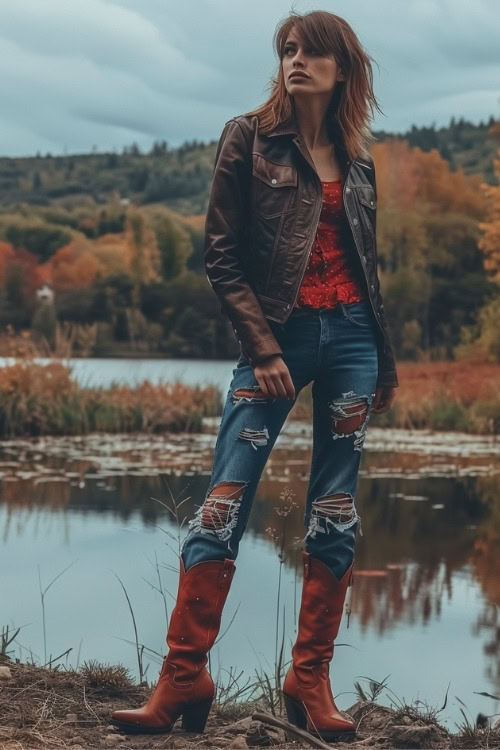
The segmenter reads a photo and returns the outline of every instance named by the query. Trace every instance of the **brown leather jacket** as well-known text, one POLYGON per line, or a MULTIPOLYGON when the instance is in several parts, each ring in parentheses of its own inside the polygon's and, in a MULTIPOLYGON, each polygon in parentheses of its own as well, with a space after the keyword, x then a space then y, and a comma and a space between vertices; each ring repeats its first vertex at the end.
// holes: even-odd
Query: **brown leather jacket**
MULTIPOLYGON (((234 330, 243 354, 253 366, 272 355, 283 353, 267 320, 283 324, 288 319, 297 298, 317 230, 323 199, 321 182, 293 115, 265 135, 258 134, 258 117, 241 115, 227 121, 218 144, 206 218, 204 255, 207 278, 234 330)), ((344 176, 343 198, 349 227, 345 242, 366 286, 376 323, 379 368, 377 385, 398 386, 398 381, 394 356, 386 323, 377 270, 376 225, 377 196, 373 161, 348 159, 342 144, 336 144, 336 151, 344 176)))

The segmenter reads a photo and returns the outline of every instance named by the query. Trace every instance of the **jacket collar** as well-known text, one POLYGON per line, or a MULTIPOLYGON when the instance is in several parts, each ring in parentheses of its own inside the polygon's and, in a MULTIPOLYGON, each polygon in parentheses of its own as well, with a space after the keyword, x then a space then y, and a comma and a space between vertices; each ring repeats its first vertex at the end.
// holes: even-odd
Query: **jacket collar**
MULTIPOLYGON (((295 136, 294 140, 298 145, 300 141, 300 131, 294 108, 292 107, 291 113, 286 119, 281 121, 270 131, 266 133, 266 137, 272 137, 286 135, 293 135, 295 136)), ((346 176, 352 162, 349 158, 342 142, 341 143, 338 138, 334 141, 342 171, 343 171, 346 176)))
POLYGON ((285 120, 280 121, 272 130, 267 132, 265 136, 272 137, 282 135, 287 135, 292 134, 298 136, 300 135, 300 132, 296 118, 292 109, 291 115, 285 120))

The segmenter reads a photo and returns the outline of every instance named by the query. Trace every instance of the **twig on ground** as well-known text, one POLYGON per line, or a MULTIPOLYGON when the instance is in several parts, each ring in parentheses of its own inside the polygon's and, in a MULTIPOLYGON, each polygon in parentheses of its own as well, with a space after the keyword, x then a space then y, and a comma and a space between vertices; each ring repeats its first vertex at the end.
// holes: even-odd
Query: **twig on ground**
POLYGON ((298 728, 286 721, 287 720, 280 719, 265 712, 257 711, 252 714, 252 719, 282 729, 289 734, 305 741, 311 746, 315 748, 319 748, 323 750, 331 750, 331 745, 328 744, 304 730, 298 728))

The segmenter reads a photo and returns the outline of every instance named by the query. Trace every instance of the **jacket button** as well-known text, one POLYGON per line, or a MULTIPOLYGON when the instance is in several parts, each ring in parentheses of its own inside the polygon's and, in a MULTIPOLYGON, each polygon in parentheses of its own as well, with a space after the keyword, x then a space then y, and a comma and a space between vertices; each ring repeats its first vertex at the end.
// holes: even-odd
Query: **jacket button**
POLYGON ((374 291, 375 287, 372 283, 371 288, 371 290, 374 291))
POLYGON ((277 182, 276 178, 274 178, 271 180, 272 184, 276 184, 277 182))
POLYGON ((350 187, 346 187, 346 193, 348 193, 352 190, 351 189, 350 187))
POLYGON ((356 225, 358 224, 358 219, 356 218, 353 219, 353 224, 356 225))

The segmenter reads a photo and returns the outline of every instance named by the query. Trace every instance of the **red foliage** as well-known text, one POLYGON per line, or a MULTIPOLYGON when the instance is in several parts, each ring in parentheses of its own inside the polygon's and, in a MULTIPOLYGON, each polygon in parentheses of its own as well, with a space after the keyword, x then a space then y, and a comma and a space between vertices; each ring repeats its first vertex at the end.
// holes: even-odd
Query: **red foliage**
POLYGON ((431 395, 449 395, 466 405, 481 399, 487 399, 497 394, 500 372, 499 364, 478 363, 466 361, 456 362, 438 362, 416 363, 402 362, 398 364, 398 373, 400 384, 398 398, 410 400, 414 402, 431 395))

